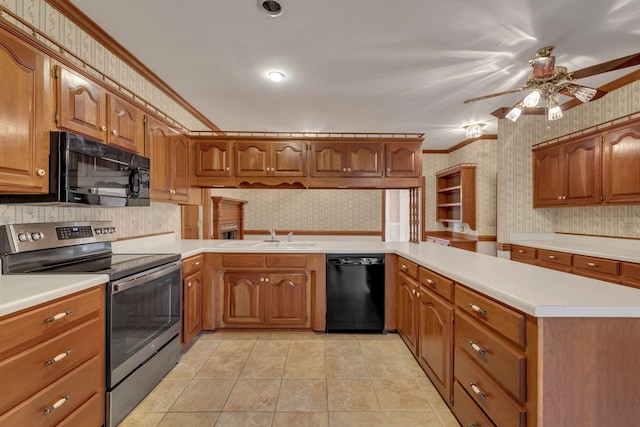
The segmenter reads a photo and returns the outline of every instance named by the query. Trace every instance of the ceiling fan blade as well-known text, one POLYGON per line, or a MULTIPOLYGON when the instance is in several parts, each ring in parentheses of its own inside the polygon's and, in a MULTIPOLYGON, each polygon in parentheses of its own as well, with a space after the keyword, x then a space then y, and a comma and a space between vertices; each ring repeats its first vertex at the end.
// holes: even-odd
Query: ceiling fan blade
POLYGON ((585 86, 574 84, 572 84, 561 88, 558 93, 571 97, 578 99, 580 99, 575 95, 575 91, 570 91, 569 86, 573 87, 574 89, 581 88, 585 88, 597 91, 596 92, 595 95, 589 99, 589 102, 601 98, 609 92, 598 89, 593 88, 589 88, 585 86))
POLYGON ((524 87, 520 88, 497 93, 492 94, 479 97, 465 100, 464 103, 465 104, 482 100, 507 94, 521 92, 521 91, 527 89, 524 87))
POLYGON ((637 65, 640 65, 640 53, 636 53, 625 57, 598 64, 575 71, 570 74, 573 79, 579 79, 599 74, 621 69, 637 65))

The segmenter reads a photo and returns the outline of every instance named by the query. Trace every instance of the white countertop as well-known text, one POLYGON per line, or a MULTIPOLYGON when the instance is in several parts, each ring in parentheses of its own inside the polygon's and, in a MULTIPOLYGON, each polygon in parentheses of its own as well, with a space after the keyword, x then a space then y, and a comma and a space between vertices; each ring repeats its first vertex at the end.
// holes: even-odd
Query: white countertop
MULTIPOLYGON (((173 235, 114 242, 114 253, 179 253, 183 258, 206 252, 267 253, 395 253, 535 317, 640 317, 640 290, 499 258, 454 248, 428 243, 415 244, 366 241, 318 241, 314 248, 290 249, 243 247, 224 247, 226 240, 173 240, 173 235)), ((44 276, 27 275, 23 276, 0 276, 0 316, 33 305, 107 281, 107 275, 78 275, 44 276)))

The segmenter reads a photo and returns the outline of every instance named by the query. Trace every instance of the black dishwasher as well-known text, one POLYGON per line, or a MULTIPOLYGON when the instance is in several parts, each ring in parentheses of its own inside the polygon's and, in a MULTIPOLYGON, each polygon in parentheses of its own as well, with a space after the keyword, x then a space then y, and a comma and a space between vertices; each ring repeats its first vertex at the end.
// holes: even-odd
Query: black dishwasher
POLYGON ((327 264, 326 273, 326 332, 335 332, 382 333, 384 328, 385 286, 385 272, 384 255, 378 254, 348 254, 344 255, 328 254, 326 260, 327 264))

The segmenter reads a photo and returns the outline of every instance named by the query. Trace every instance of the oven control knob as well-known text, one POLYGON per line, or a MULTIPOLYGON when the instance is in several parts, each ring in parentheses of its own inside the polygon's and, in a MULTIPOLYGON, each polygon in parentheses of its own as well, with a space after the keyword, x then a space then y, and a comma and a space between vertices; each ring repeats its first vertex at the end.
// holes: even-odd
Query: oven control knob
POLYGON ((18 240, 21 242, 25 242, 29 240, 29 235, 26 233, 19 233, 18 236, 18 240))
POLYGON ((110 233, 115 233, 116 230, 115 227, 111 227, 109 230, 110 233))
POLYGON ((31 236, 32 240, 37 241, 41 240, 44 237, 42 233, 40 232, 35 232, 31 234, 31 236))

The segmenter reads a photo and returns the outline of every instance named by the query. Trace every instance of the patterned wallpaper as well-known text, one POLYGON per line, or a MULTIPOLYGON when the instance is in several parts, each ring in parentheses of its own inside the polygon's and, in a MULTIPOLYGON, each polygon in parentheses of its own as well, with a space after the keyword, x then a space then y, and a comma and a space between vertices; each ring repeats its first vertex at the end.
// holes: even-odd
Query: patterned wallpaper
POLYGON ((425 230, 440 230, 459 231, 468 234, 496 236, 496 173, 497 141, 480 139, 448 154, 423 154, 423 175, 426 181, 425 204, 425 230), (476 163, 476 230, 471 230, 467 224, 453 224, 452 230, 445 227, 435 219, 436 211, 436 181, 435 174, 439 171, 461 163, 476 163))
POLYGON ((181 220, 180 207, 173 204, 152 202, 149 207, 129 207, 123 208, 93 207, 89 208, 81 207, 9 205, 0 205, 0 225, 24 223, 99 220, 109 220, 114 222, 118 232, 118 238, 139 236, 164 232, 175 232, 177 237, 180 238, 181 232, 180 224, 181 220))
POLYGON ((607 121, 640 111, 640 82, 636 82, 608 94, 602 98, 566 111, 562 119, 549 122, 545 116, 522 116, 515 124, 502 118, 498 123, 498 151, 497 155, 498 175, 498 242, 507 243, 512 232, 562 232, 640 238, 640 206, 603 206, 532 209, 532 166, 531 147, 537 143, 591 127, 607 121))
POLYGON ((380 232, 382 225, 382 190, 327 190, 315 189, 311 190, 285 189, 211 189, 211 195, 234 198, 249 201, 245 206, 245 230, 267 230, 273 228, 280 230, 340 231, 361 231, 380 232))
MULTIPOLYGON (((0 4, 44 33, 89 64, 99 70, 111 79, 123 85, 168 115, 189 130, 207 130, 208 128, 165 94, 154 86, 94 39, 87 34, 55 9, 43 0, 0 0, 0 4)), ((8 15, 7 20, 13 22, 8 15)))

